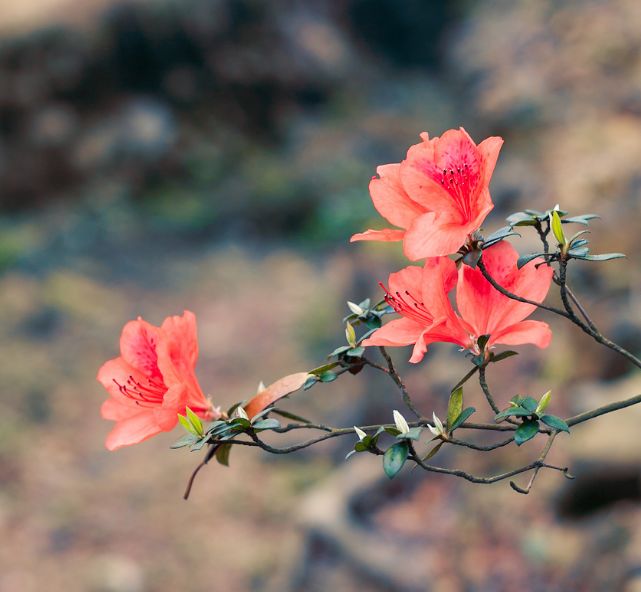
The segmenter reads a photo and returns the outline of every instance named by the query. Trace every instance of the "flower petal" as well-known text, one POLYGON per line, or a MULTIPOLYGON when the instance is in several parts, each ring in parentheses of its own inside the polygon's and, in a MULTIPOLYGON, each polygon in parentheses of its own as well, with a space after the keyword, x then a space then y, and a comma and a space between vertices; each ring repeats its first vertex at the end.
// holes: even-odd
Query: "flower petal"
POLYGON ((129 403, 136 408, 138 407, 131 399, 122 394, 119 385, 126 385, 130 378, 139 383, 145 384, 148 380, 147 376, 129 364, 121 357, 106 361, 98 371, 97 379, 114 399, 125 403, 129 403))
MULTIPOLYGON (((536 306, 518 302, 503 295, 486 280, 478 269, 474 269, 464 265, 459 271, 459 282, 457 288, 457 305, 462 318, 472 326, 476 335, 495 334, 525 318, 535 310, 536 306)), ((535 267, 535 262, 530 263, 519 270, 516 264, 519 255, 510 243, 502 241, 483 252, 483 261, 490 275, 502 286, 511 292, 534 301, 541 302, 547 294, 552 277, 552 269, 546 266, 535 267)))
POLYGON ((439 214, 429 212, 415 219, 410 228, 406 231, 404 241, 404 253, 409 259, 414 261, 429 257, 449 255, 457 252, 464 243, 469 232, 467 226, 450 222, 439 214))
POLYGON ((528 344, 533 344, 540 348, 547 348, 550 343, 552 337, 552 333, 548 324, 540 321, 530 320, 525 320, 503 329, 490 337, 489 344, 517 345, 528 344))
POLYGON ((403 346, 415 343, 425 329, 425 327, 410 319, 404 318, 392 320, 379 329, 370 337, 362 342, 362 346, 403 346))
POLYGON ((120 340, 120 346, 122 358, 129 364, 140 371, 146 376, 153 379, 162 381, 162 376, 158 367, 156 350, 160 337, 160 329, 143 320, 140 316, 138 319, 127 323, 123 328, 120 340))
POLYGON ((376 230, 370 229, 364 232, 355 234, 350 238, 350 242, 363 241, 376 241, 393 242, 402 240, 405 234, 405 230, 391 229, 386 229, 376 230))
POLYGON ((493 136, 482 141, 477 147, 483 158, 483 169, 484 185, 489 185, 498 157, 499 153, 504 142, 501 137, 493 136))
POLYGON ((409 198, 402 185, 400 177, 400 164, 396 163, 377 167, 378 177, 374 177, 370 182, 369 187, 372 200, 378 212, 392 224, 402 228, 407 228, 415 217, 424 213, 424 209, 420 207, 417 203, 409 198))
POLYGON ((153 410, 143 410, 137 414, 118 421, 107 437, 105 444, 106 448, 111 451, 115 450, 121 447, 139 443, 165 430, 161 429, 156 420, 153 410))

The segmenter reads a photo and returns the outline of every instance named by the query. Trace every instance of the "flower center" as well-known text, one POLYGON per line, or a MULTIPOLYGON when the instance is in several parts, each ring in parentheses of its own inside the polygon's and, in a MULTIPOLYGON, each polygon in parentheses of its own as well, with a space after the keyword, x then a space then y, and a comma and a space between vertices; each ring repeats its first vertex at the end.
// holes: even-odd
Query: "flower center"
POLYGON ((421 301, 416 298, 407 290, 402 294, 398 290, 394 293, 390 292, 381 282, 379 284, 385 292, 385 301, 398 313, 408 318, 415 320, 421 324, 430 325, 434 322, 434 317, 421 301))
POLYGON ((478 180, 478 175, 473 174, 468 164, 464 164, 455 168, 443 168, 439 180, 441 184, 453 198, 463 216, 467 219, 471 219, 471 196, 478 180))
POLYGON ((146 407, 153 407, 162 404, 164 396, 167 390, 164 384, 152 379, 147 379, 146 384, 136 380, 130 375, 125 384, 120 384, 116 379, 112 379, 118 387, 121 393, 126 397, 132 400, 138 405, 146 407))

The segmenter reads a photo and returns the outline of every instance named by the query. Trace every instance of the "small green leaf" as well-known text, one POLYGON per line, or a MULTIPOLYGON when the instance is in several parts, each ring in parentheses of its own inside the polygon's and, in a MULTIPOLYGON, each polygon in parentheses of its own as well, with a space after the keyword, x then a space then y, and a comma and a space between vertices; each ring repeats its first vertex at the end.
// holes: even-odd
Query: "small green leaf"
POLYGON ((346 355, 350 357, 358 358, 362 357, 365 352, 365 348, 361 346, 349 349, 346 351, 346 355))
POLYGON ((384 428, 385 432, 395 437, 402 433, 400 430, 394 427, 389 426, 385 426, 384 428))
POLYGON ((448 432, 450 433, 452 432, 466 421, 476 410, 474 407, 468 407, 461 411, 461 412, 453 422, 452 421, 451 428, 448 421, 448 432))
POLYGON ((202 421, 200 419, 189 407, 186 407, 186 416, 194 428, 195 432, 200 436, 202 436, 204 432, 202 421))
POLYGON ((440 441, 424 456, 422 460, 426 461, 432 458, 440 449, 443 446, 444 442, 440 441))
MULTIPOLYGON (((376 314, 371 314, 366 318, 364 322, 367 327, 372 330, 378 329, 382 326, 382 322, 380 316, 374 315, 376 314)), ((361 338, 361 342, 362 340, 364 338, 361 338)))
POLYGON ((178 414, 178 420, 185 430, 186 430, 190 433, 198 437, 202 434, 199 434, 189 420, 184 416, 180 414, 178 414))
POLYGON ((546 409, 550 402, 551 398, 551 391, 547 391, 540 399, 535 411, 536 414, 539 415, 546 409))
POLYGON ((252 427, 256 430, 265 430, 279 428, 281 423, 276 419, 270 417, 269 419, 265 419, 255 422, 252 427))
POLYGON ((338 347, 330 353, 327 357, 329 358, 340 355, 341 354, 346 352, 351 349, 352 349, 350 345, 344 345, 346 346, 342 346, 338 347))
POLYGON ((597 219, 601 216, 594 214, 585 214, 571 217, 563 218, 561 223, 577 223, 582 224, 587 226, 589 221, 593 219, 597 219))
POLYGON ((537 258, 541 257, 546 254, 542 252, 537 252, 535 253, 531 253, 520 256, 517 261, 517 268, 520 269, 533 260, 537 258))
POLYGON ((243 428, 244 429, 251 427, 251 423, 250 420, 241 417, 237 417, 229 421, 229 425, 243 428))
POLYGON ((552 231, 559 244, 559 245, 563 246, 567 244, 566 238, 562 226, 561 219, 557 211, 553 210, 550 214, 550 223, 552 231))
POLYGON ((495 363, 499 362, 508 358, 518 355, 518 352, 512 350, 508 350, 497 354, 492 353, 490 358, 490 362, 495 363))
POLYGON ((356 346, 356 336, 354 328, 352 324, 347 322, 345 332, 346 338, 348 343, 352 348, 356 346))
POLYGON ((171 449, 177 449, 191 445, 197 441, 198 439, 196 436, 190 433, 184 435, 170 446, 171 449))
POLYGON ((321 373, 318 378, 319 378, 320 382, 326 383, 334 381, 337 377, 336 373, 330 370, 328 370, 321 373))
POLYGON ((345 460, 349 460, 353 455, 357 453, 357 451, 355 450, 351 450, 350 453, 349 451, 345 457, 345 460))
POLYGON ((527 417, 533 415, 533 411, 531 411, 520 406, 513 406, 502 411, 495 416, 495 421, 499 422, 509 417, 527 417))
POLYGON ((520 402, 520 406, 524 408, 533 413, 534 413, 538 405, 538 403, 533 397, 527 396, 522 398, 520 402))
POLYGON ((539 425, 538 421, 528 420, 530 421, 526 421, 519 426, 515 432, 515 443, 519 446, 533 438, 538 433, 539 425))
POLYGON ((473 269, 475 269, 480 259, 482 254, 482 250, 478 249, 474 249, 465 253, 462 259, 463 263, 464 263, 473 269))
POLYGON ((359 305, 356 304, 348 300, 347 304, 352 313, 358 316, 358 315, 362 315, 365 311, 365 309, 359 305))
POLYGON ((208 443, 209 439, 208 437, 203 437, 195 442, 191 447, 191 452, 195 452, 200 450, 208 443))
POLYGON ((228 443, 220 444, 217 448, 215 453, 215 457, 219 464, 226 466, 229 466, 229 458, 232 445, 228 443))
POLYGON ((552 415, 543 415, 539 418, 543 423, 552 428, 559 431, 564 431, 569 433, 569 427, 567 423, 559 417, 552 415))
POLYGON ((580 258, 590 261, 608 261, 614 259, 625 258, 627 255, 620 253, 605 253, 607 254, 591 255, 587 255, 580 258))
POLYGON ((383 459, 383 465, 384 471, 388 478, 391 479, 399 473, 406 461, 409 453, 409 448, 407 442, 398 442, 391 446, 385 451, 383 459))
POLYGON ((517 212, 507 217, 506 220, 511 227, 520 226, 532 226, 536 225, 537 219, 531 215, 525 212, 517 212))
POLYGON ((501 228, 496 231, 485 238, 483 245, 483 250, 495 244, 508 237, 513 236, 522 236, 516 232, 514 232, 512 226, 509 225, 501 228))
POLYGON ((460 415, 463 407, 463 388, 459 387, 451 392, 448 405, 447 416, 447 424, 449 430, 450 427, 460 415))
POLYGON ((357 452, 363 452, 367 450, 368 450, 369 446, 367 445, 370 443, 363 441, 357 441, 354 446, 354 450, 357 452))
POLYGON ((422 431, 422 427, 412 427, 408 432, 399 434, 397 437, 399 439, 404 439, 419 440, 422 431))
POLYGON ((314 386, 318 381, 318 378, 314 375, 310 375, 308 379, 306 381, 303 386, 303 390, 308 390, 314 386))

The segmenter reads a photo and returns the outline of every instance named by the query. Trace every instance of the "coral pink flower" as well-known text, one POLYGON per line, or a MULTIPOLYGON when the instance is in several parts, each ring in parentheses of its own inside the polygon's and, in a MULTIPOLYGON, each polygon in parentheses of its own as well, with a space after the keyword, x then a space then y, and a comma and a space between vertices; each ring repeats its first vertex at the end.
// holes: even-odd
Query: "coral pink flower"
MULTIPOLYGON (((459 269, 457 282, 456 264, 446 256, 427 260, 423 268, 412 266, 390 275, 386 301, 403 317, 388 323, 363 342, 363 346, 401 346, 413 344, 414 348, 410 361, 414 363, 421 361, 430 343, 437 342, 455 343, 476 354, 480 353, 477 343, 479 336, 490 335, 487 346, 533 344, 541 348, 548 347, 552 333, 546 323, 526 319, 537 307, 510 299, 499 292, 485 279, 479 270, 464 265, 459 269), (448 294, 455 284, 458 315, 449 303, 448 294)), ((533 261, 519 270, 516 264, 519 255, 509 243, 503 241, 483 252, 483 261, 490 275, 501 285, 511 292, 539 303, 547 296, 552 277, 552 269, 546 266, 535 267, 533 261)))
POLYGON ((351 240, 403 241, 404 254, 411 260, 453 254, 465 243, 467 236, 478 229, 493 206, 488 188, 503 140, 499 137, 491 137, 476 145, 465 130, 447 130, 441 137, 429 138, 428 133, 421 134, 422 142, 411 147, 403 163, 378 166, 377 175, 370 183, 370 192, 374 205, 380 214, 399 229, 370 230, 352 236, 351 240))
POLYGON ((118 422, 106 439, 106 447, 110 450, 141 442, 163 431, 172 431, 178 420, 178 413, 184 414, 187 406, 205 420, 217 419, 221 414, 204 395, 196 379, 194 371, 198 355, 198 348, 195 315, 187 310, 182 316, 167 317, 160 328, 139 318, 124 325, 120 340, 120 357, 107 361, 99 370, 97 378, 111 396, 101 406, 101 417, 118 422))

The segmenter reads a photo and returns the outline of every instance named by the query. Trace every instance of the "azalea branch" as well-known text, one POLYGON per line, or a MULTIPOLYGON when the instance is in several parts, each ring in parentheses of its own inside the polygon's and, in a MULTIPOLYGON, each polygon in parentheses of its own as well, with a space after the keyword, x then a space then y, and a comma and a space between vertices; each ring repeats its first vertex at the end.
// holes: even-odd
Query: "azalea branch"
POLYGON ((479 372, 479 383, 489 405, 491 407, 495 414, 499 414, 500 410, 495 401, 489 389, 486 379, 485 366, 480 366, 478 370, 479 372))
POLYGON ((492 286, 502 294, 511 299, 538 307, 563 317, 569 320, 580 328, 597 342, 615 351, 626 358, 637 367, 641 368, 641 360, 625 349, 607 338, 597 330, 592 328, 578 317, 571 306, 566 286, 566 271, 567 261, 561 261, 559 268, 559 283, 561 290, 561 296, 565 309, 563 310, 521 297, 509 291, 502 286, 490 275, 481 258, 478 262, 478 267, 482 274, 492 286))
POLYGON ((405 404, 415 416, 419 419, 423 416, 421 414, 414 405, 410 395, 395 368, 391 357, 384 346, 379 346, 379 350, 387 363, 389 374, 392 379, 398 387, 402 394, 402 397, 405 404))
POLYGON ((508 445, 514 441, 514 437, 513 435, 508 438, 500 441, 496 443, 488 445, 481 445, 470 442, 449 437, 446 442, 454 445, 468 448, 479 451, 488 452, 508 445))
POLYGON ((594 327, 592 323, 589 325, 582 321, 576 314, 572 308, 567 286, 567 261, 563 259, 559 263, 559 281, 561 298, 568 314, 568 318, 596 341, 623 356, 636 366, 641 368, 641 360, 633 354, 624 348, 607 338, 594 327))
MULTIPOLYGON (((559 431, 554 430, 549 436, 545 446, 536 462, 536 466, 525 488, 518 486, 514 481, 510 481, 510 487, 517 492, 526 495, 529 493, 540 470, 545 466, 544 462, 559 431)), ((566 477, 572 478, 572 476, 568 474, 567 467, 564 471, 566 477)))
POLYGON ((567 468, 547 464, 540 458, 526 465, 516 469, 488 477, 479 477, 465 471, 454 469, 449 469, 428 464, 421 460, 410 444, 410 453, 409 457, 416 465, 429 472, 432 472, 456 476, 476 484, 492 484, 515 476, 531 470, 540 470, 540 468, 547 468, 559 471, 567 475, 567 468))
POLYGON ((603 415, 617 411, 637 404, 641 403, 641 394, 639 394, 624 400, 615 402, 601 406, 592 410, 584 412, 568 418, 564 421, 571 427, 582 423, 603 415))

